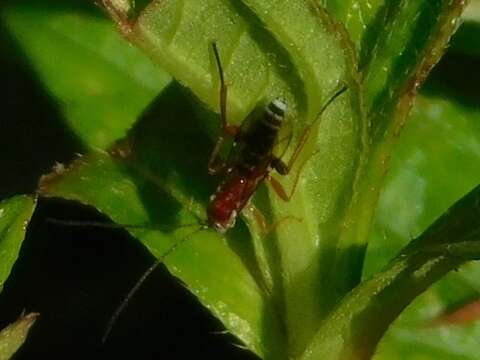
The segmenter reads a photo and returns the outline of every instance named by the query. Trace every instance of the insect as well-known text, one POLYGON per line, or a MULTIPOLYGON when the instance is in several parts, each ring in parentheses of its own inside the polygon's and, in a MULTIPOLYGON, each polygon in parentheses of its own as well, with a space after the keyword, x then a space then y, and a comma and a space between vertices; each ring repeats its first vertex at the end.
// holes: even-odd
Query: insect
MULTIPOLYGON (((211 196, 207 211, 207 224, 222 233, 233 227, 239 214, 249 202, 258 187, 264 180, 268 180, 279 197, 286 201, 290 198, 294 191, 298 178, 296 179, 291 193, 287 194, 279 182, 269 174, 274 170, 281 175, 288 175, 308 139, 313 123, 304 130, 296 147, 287 163, 273 154, 274 147, 278 141, 279 132, 285 122, 287 109, 287 103, 282 98, 276 98, 265 107, 258 117, 249 122, 247 126, 238 127, 228 124, 226 115, 227 89, 219 53, 215 41, 212 46, 219 75, 220 85, 220 115, 223 133, 218 140, 209 161, 209 174, 215 174, 221 171, 225 172, 225 177, 218 187, 215 193, 211 196), (226 163, 216 163, 216 159, 226 136, 234 137, 233 148, 237 148, 237 157, 229 157, 226 163)), ((322 107, 319 113, 314 121, 318 121, 325 108, 346 90, 347 86, 341 86, 322 107)))
MULTIPOLYGON (((125 297, 110 319, 103 337, 102 342, 106 340, 118 317, 123 311, 142 284, 155 269, 162 263, 164 259, 189 238, 200 231, 211 229, 224 233, 234 227, 237 217, 250 201, 256 190, 263 181, 268 180, 279 197, 286 201, 293 195, 299 176, 295 179, 292 191, 288 194, 277 180, 271 176, 272 169, 281 175, 288 175, 299 156, 307 141, 314 123, 319 120, 326 108, 339 96, 348 89, 344 84, 323 105, 313 123, 304 129, 289 160, 285 163, 282 159, 283 154, 279 156, 274 155, 274 147, 278 143, 280 131, 286 120, 287 105, 286 101, 280 98, 276 98, 270 102, 259 112, 255 110, 246 118, 240 127, 229 124, 227 120, 227 88, 220 56, 215 42, 211 43, 220 81, 219 97, 222 132, 217 141, 211 154, 208 164, 208 170, 211 175, 221 173, 225 176, 211 197, 207 207, 207 220, 196 230, 176 242, 160 257, 151 265, 125 297), (218 161, 221 148, 227 137, 233 137, 232 149, 226 161, 218 161)), ((290 142, 290 136, 286 149, 290 142)))

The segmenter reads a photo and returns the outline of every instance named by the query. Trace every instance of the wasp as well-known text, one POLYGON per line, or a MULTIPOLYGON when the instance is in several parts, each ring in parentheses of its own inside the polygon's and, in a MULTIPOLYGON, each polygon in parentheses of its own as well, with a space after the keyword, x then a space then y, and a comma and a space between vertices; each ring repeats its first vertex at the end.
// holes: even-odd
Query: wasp
MULTIPOLYGON (((216 43, 212 41, 211 45, 219 77, 219 101, 220 107, 221 133, 212 151, 208 164, 208 171, 211 175, 222 174, 223 178, 216 190, 210 197, 207 209, 207 218, 205 222, 198 224, 199 228, 189 235, 176 242, 160 257, 150 266, 129 292, 110 319, 101 342, 106 340, 115 322, 137 291, 152 272, 162 263, 164 259, 189 238, 201 230, 213 229, 220 233, 224 233, 233 227, 239 215, 251 200, 257 189, 263 181, 268 180, 274 190, 282 200, 288 201, 294 193, 300 172, 297 175, 291 192, 287 194, 282 185, 270 174, 274 170, 281 175, 288 175, 299 156, 307 141, 313 127, 327 107, 339 96, 348 89, 345 85, 339 87, 321 108, 315 119, 301 134, 298 142, 287 163, 282 160, 283 154, 277 157, 274 153, 274 148, 278 144, 280 131, 285 124, 288 107, 286 101, 279 97, 274 99, 262 108, 253 110, 243 122, 241 126, 237 126, 227 123, 227 87, 222 64, 216 43), (223 144, 228 137, 233 138, 232 149, 225 162, 218 160, 223 144)), ((292 137, 290 136, 287 142, 286 150, 292 137)))
MULTIPOLYGON (((219 97, 222 132, 212 152, 208 166, 209 174, 216 174, 222 171, 226 174, 215 192, 211 197, 207 210, 207 224, 221 233, 225 232, 234 226, 238 216, 248 203, 261 183, 265 180, 269 181, 280 198, 286 201, 293 195, 299 176, 295 179, 293 188, 290 194, 286 193, 281 184, 271 176, 271 171, 275 170, 279 175, 288 175, 304 146, 312 129, 313 123, 304 130, 288 162, 284 162, 281 158, 274 155, 273 150, 279 139, 279 133, 286 120, 287 102, 281 98, 275 98, 260 112, 259 116, 248 121, 251 116, 246 118, 247 125, 239 127, 229 124, 227 120, 227 86, 225 82, 224 73, 218 49, 214 41, 212 47, 219 75, 220 87, 219 97), (236 149, 236 155, 228 158, 226 162, 220 164, 216 161, 221 147, 226 137, 234 137, 232 148, 236 149)), ((348 88, 344 84, 328 100, 322 107, 314 121, 318 121, 326 108, 348 88)))

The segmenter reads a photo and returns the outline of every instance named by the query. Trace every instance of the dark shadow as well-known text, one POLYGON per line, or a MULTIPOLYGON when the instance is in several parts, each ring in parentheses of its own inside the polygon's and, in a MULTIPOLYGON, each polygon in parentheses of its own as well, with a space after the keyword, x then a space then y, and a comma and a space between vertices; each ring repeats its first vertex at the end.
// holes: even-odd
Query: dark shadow
POLYGON ((58 104, 50 97, 22 54, 8 34, 4 26, 0 22, 0 53, 9 55, 0 57, 0 80, 2 85, 0 92, 1 111, 0 126, 0 141, 1 145, 0 158, 0 163, 2 167, 2 175, 0 179, 0 199, 21 193, 31 193, 35 191, 38 179, 43 173, 48 173, 55 162, 68 162, 84 149, 80 141, 67 127, 58 104))
POLYGON ((169 185, 175 187, 183 194, 199 203, 206 204, 210 195, 215 189, 215 183, 207 171, 208 160, 214 143, 208 136, 202 123, 193 110, 192 103, 193 99, 178 83, 173 83, 162 91, 144 112, 133 128, 128 134, 128 143, 120 142, 120 146, 127 146, 130 154, 126 160, 126 164, 148 184, 145 191, 144 187, 139 187, 143 201, 148 209, 152 209, 151 213, 155 213, 158 208, 155 197, 150 196, 149 190, 152 186, 167 192, 169 185), (164 183, 166 188, 161 188, 164 183))
MULTIPOLYGON (((163 270, 153 274, 149 282, 157 286, 140 292, 117 325, 109 342, 102 347, 100 340, 111 313, 130 288, 153 261, 140 243, 131 241, 125 231, 100 228, 69 228, 46 222, 45 218, 103 221, 94 210, 62 202, 50 201, 40 203, 18 261, 0 299, 0 328, 14 320, 23 310, 40 312, 41 316, 29 339, 16 358, 27 359, 44 355, 50 358, 181 358, 235 359, 256 357, 232 346, 233 337, 211 333, 224 329, 180 284, 163 270)), ((1 197, 33 191, 40 175, 48 172, 55 161, 67 163, 84 148, 78 139, 67 129, 57 105, 47 94, 9 38, 2 32, 1 50, 12 55, 8 58, 0 57, 0 65, 5 64, 4 85, 5 115, 1 121, 2 144, 6 147, 0 159, 8 171, 2 172, 1 197)), ((129 137, 133 160, 161 182, 174 182, 182 193, 204 205, 220 180, 208 176, 206 166, 213 144, 197 112, 199 105, 178 85, 174 84, 165 90, 152 104, 131 132, 129 137)), ((156 182, 129 166, 127 158, 124 171, 136 181, 153 223, 177 225, 180 206, 167 191, 158 187, 156 182)), ((240 224, 229 236, 229 243, 255 274, 251 245, 246 239, 246 228, 240 224)), ((37 6, 54 6, 60 10, 76 9, 77 0, 69 3, 50 1, 37 6)), ((101 16, 101 12, 82 1, 82 10, 101 16)))
MULTIPOLYGON (((206 132, 206 121, 219 121, 218 115, 205 110, 198 111, 201 105, 188 91, 176 83, 172 83, 151 103, 129 133, 126 140, 119 141, 111 150, 112 155, 117 157, 120 164, 124 164, 125 176, 135 183, 144 206, 149 214, 152 227, 160 228, 171 233, 183 225, 206 224, 206 214, 197 214, 193 223, 184 224, 179 216, 181 211, 188 210, 189 203, 195 203, 202 207, 204 212, 210 198, 221 180, 222 175, 212 176, 208 174, 207 164, 215 143, 206 132), (178 202, 173 191, 179 192, 186 199, 187 204, 178 202), (123 158, 118 158, 118 152, 130 154, 123 158)), ((248 231, 239 219, 235 228, 229 231, 227 238, 229 244, 253 274, 258 274, 258 268, 254 259, 252 245, 249 240, 248 231)))
MULTIPOLYGON (((221 180, 221 176, 213 177, 208 174, 207 165, 214 143, 206 131, 206 122, 219 117, 205 110, 199 111, 199 103, 186 90, 176 83, 172 83, 155 99, 129 133, 127 139, 119 142, 111 149, 112 153, 124 167, 125 176, 135 183, 143 203, 149 214, 154 228, 159 225, 172 227, 169 232, 177 230, 182 224, 179 214, 181 210, 185 210, 186 205, 178 203, 172 191, 178 191, 187 199, 206 207, 210 197, 221 180), (129 155, 119 158, 121 153, 129 155), (169 199, 167 202, 160 199, 169 199)), ((246 226, 238 219, 236 226, 227 233, 226 238, 229 245, 256 279, 260 288, 264 289, 258 265, 254 256, 254 252, 246 226)), ((198 223, 206 221, 204 215, 197 218, 198 223)), ((269 319, 268 327, 280 319, 269 319)), ((269 337, 266 341, 278 341, 269 337)), ((272 313, 272 309, 267 309, 266 312, 272 313)), ((215 231, 211 229, 204 231, 215 231)))
POLYGON ((447 53, 432 71, 425 85, 422 89, 423 93, 434 96, 449 98, 467 107, 474 109, 479 109, 480 89, 480 73, 478 70, 480 66, 480 57, 472 57, 467 55, 455 53, 447 53))
POLYGON ((456 53, 460 54, 469 55, 473 57, 479 57, 480 55, 479 48, 480 50, 480 23, 473 21, 467 21, 461 24, 461 25, 453 36, 451 40, 449 51, 452 53, 456 53))
POLYGON ((44 0, 40 2, 35 0, 17 0, 13 1, 3 0, 5 1, 0 0, 0 9, 7 6, 28 6, 29 9, 34 9, 35 12, 40 12, 44 11, 50 13, 51 11, 74 12, 72 13, 79 12, 93 16, 97 16, 101 17, 105 16, 101 8, 95 4, 95 0, 88 1, 82 0, 44 0))
POLYGON ((31 224, 19 258, 0 296, 0 329, 15 320, 23 310, 40 312, 40 316, 26 343, 15 356, 17 360, 38 358, 61 359, 184 359, 200 358, 211 359, 257 359, 257 357, 232 345, 236 340, 229 334, 219 334, 224 328, 186 289, 163 268, 153 274, 119 319, 107 343, 103 346, 100 341, 107 322, 114 309, 152 261, 152 257, 139 242, 133 241, 124 230, 93 228, 64 227, 44 221, 49 217, 73 218, 89 221, 99 221, 106 220, 95 211, 71 202, 50 200, 40 202, 31 224))
MULTIPOLYGON (((37 357, 80 359, 91 358, 139 359, 160 358, 190 359, 194 356, 211 359, 255 359, 255 355, 231 345, 237 342, 231 335, 216 333, 224 330, 223 326, 175 279, 164 269, 154 273, 118 321, 107 344, 100 343, 103 332, 113 311, 129 290, 153 261, 152 257, 139 242, 133 241, 124 230, 99 228, 59 226, 48 222, 47 218, 81 221, 107 221, 94 210, 67 201, 41 201, 33 219, 19 259, 0 296, 0 328, 15 320, 23 310, 40 312, 41 316, 34 328, 27 343, 16 356, 16 360, 37 357)), ((186 192, 205 202, 216 181, 206 174, 206 160, 213 143, 203 132, 198 119, 190 117, 194 112, 184 90, 179 85, 172 85, 158 100, 161 106, 155 102, 132 132, 131 137, 142 134, 140 142, 134 142, 135 155, 143 158, 149 170, 156 171, 161 178, 166 178, 174 173, 182 177, 180 183, 186 192)), ((175 223, 175 212, 180 206, 166 193, 140 176, 136 176, 145 202, 154 210, 159 206, 174 209, 161 219, 166 224, 175 223)))

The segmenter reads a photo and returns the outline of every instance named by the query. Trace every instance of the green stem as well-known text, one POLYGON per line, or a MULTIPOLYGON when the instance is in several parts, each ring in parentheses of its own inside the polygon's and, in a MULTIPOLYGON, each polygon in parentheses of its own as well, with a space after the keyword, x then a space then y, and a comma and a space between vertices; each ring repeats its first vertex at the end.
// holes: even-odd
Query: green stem
MULTIPOLYGON (((381 106, 376 106, 376 102, 367 103, 367 111, 372 124, 370 131, 371 150, 364 169, 363 176, 359 179, 356 189, 356 193, 348 211, 342 232, 339 238, 335 259, 331 269, 332 288, 336 295, 332 304, 336 304, 347 293, 360 282, 365 252, 381 188, 388 170, 390 159, 397 141, 404 126, 418 90, 431 70, 441 57, 445 48, 458 25, 458 20, 466 4, 463 0, 445 1, 439 9, 438 19, 430 31, 429 36, 423 35, 424 43, 417 44, 414 50, 408 50, 419 54, 415 63, 406 62, 403 69, 399 74, 399 79, 393 82, 392 87, 377 95, 382 96, 381 106)), ((365 90, 367 95, 375 94, 376 81, 375 77, 382 65, 382 57, 378 55, 371 60, 371 64, 365 70, 365 90)), ((413 2, 402 7, 402 11, 406 14, 416 9, 417 3, 413 2)), ((425 32, 420 24, 411 23, 412 31, 417 31, 416 27, 425 32)), ((391 32, 397 31, 394 23, 389 31, 385 32, 385 36, 391 36, 391 32)), ((376 51, 381 54, 381 50, 376 51)))
POLYGON ((418 238, 410 243, 384 270, 361 284, 350 293, 322 326, 301 359, 306 360, 323 358, 345 360, 359 360, 371 358, 378 343, 386 330, 402 311, 408 305, 431 285, 450 271, 457 268, 466 261, 480 259, 480 197, 480 185, 455 204, 426 231, 418 238))

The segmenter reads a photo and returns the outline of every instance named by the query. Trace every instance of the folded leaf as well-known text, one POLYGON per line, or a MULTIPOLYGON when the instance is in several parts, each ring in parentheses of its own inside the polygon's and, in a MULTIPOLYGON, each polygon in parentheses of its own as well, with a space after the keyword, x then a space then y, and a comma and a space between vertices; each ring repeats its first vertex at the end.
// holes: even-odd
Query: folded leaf
POLYGON ((36 320, 39 314, 35 313, 31 313, 26 315, 22 315, 17 321, 9 325, 5 328, 0 331, 0 360, 6 360, 11 358, 25 341, 29 331, 31 327, 36 320))
POLYGON ((0 292, 14 264, 19 254, 21 245, 25 236, 26 228, 35 208, 36 200, 30 196, 20 195, 4 200, 0 203, 0 292))

